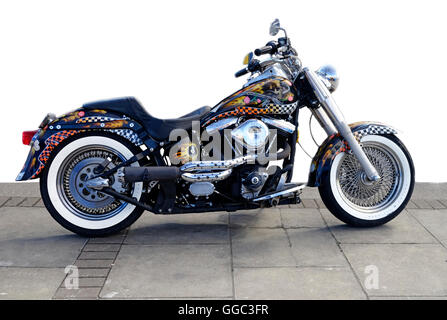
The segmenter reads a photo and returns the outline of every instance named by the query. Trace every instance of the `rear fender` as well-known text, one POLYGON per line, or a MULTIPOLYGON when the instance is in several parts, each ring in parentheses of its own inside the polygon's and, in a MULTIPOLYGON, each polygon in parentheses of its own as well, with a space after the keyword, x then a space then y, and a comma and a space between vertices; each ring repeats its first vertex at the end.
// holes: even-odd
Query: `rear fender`
POLYGON ((44 168, 54 149, 63 141, 67 138, 82 132, 94 130, 108 131, 124 137, 137 146, 140 146, 147 139, 147 135, 141 125, 128 117, 115 115, 104 110, 85 110, 81 108, 60 117, 50 123, 43 128, 39 129, 33 138, 30 144, 31 148, 25 163, 21 171, 15 181, 21 181, 38 178, 44 168))
MULTIPOLYGON (((312 159, 309 176, 307 185, 311 187, 318 187, 321 183, 322 177, 330 170, 333 161, 338 153, 345 152, 350 149, 346 142, 338 133, 328 137, 323 143, 322 143, 313 159, 312 159)), ((384 124, 372 122, 357 122, 348 125, 359 143, 363 137, 367 135, 380 134, 397 134, 398 132, 393 128, 384 124)))

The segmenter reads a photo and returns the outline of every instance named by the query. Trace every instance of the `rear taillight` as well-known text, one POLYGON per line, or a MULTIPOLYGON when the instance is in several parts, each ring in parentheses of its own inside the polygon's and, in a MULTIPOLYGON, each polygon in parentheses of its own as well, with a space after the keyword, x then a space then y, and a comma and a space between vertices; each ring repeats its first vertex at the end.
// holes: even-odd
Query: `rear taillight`
POLYGON ((39 130, 35 130, 33 131, 24 131, 22 134, 22 143, 25 145, 30 145, 32 139, 37 132, 39 130))

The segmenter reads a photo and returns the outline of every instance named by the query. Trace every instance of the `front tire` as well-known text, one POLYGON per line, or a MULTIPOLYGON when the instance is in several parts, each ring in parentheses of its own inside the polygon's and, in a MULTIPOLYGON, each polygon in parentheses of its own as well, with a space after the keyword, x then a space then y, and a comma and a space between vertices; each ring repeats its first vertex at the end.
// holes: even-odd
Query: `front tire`
MULTIPOLYGON (((92 174, 92 169, 108 158, 116 165, 130 158, 139 152, 138 148, 122 137, 106 132, 88 132, 73 136, 63 141, 52 153, 40 178, 40 190, 44 204, 53 218, 65 228, 82 236, 91 237, 107 236, 118 232, 129 226, 140 217, 144 210, 135 206, 115 199, 98 191, 86 187, 83 182, 92 174)), ((142 197, 143 182, 134 183, 127 192, 137 200, 142 197)), ((119 189, 120 185, 115 174, 112 180, 114 189, 119 189)), ((139 162, 134 162, 131 166, 140 166, 139 162)))
POLYGON ((336 156, 329 171, 323 178, 318 190, 324 203, 333 215, 349 225, 357 227, 371 227, 384 224, 396 217, 405 207, 410 199, 414 188, 414 166, 410 155, 403 143, 395 135, 367 135, 360 140, 364 150, 371 162, 379 172, 381 179, 376 182, 369 181, 354 155, 347 153, 341 153, 336 156))

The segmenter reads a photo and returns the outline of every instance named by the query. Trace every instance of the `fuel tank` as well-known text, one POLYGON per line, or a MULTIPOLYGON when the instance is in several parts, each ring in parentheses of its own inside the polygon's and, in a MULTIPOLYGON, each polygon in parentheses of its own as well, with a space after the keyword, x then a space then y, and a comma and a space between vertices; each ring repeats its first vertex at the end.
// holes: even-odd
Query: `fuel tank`
POLYGON ((274 76, 259 81, 245 87, 224 99, 213 108, 207 117, 202 120, 202 125, 205 126, 218 120, 233 116, 256 115, 276 114, 281 115, 289 115, 293 113, 297 107, 297 93, 291 81, 281 77, 274 76))

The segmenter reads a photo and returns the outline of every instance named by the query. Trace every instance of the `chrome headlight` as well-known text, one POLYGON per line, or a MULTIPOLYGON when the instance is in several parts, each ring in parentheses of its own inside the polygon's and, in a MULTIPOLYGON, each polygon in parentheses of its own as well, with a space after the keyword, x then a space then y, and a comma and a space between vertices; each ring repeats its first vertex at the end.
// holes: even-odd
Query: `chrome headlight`
POLYGON ((331 93, 335 91, 337 89, 339 82, 339 77, 334 67, 330 65, 326 65, 321 67, 316 71, 316 73, 320 78, 322 81, 326 86, 331 93))

